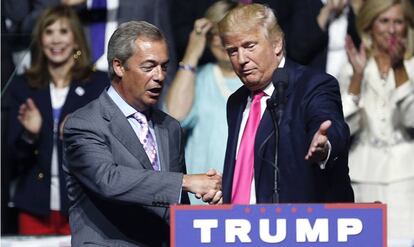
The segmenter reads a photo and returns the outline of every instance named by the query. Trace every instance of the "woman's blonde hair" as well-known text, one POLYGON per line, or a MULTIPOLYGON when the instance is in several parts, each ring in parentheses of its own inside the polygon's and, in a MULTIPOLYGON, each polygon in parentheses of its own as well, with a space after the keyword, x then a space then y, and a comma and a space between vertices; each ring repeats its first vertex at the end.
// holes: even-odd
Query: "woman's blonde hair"
POLYGON ((32 34, 33 45, 32 54, 31 67, 27 69, 25 73, 28 78, 29 84, 32 87, 37 89, 46 87, 49 83, 51 79, 47 64, 47 58, 44 53, 42 47, 42 36, 45 29, 54 23, 59 20, 64 20, 68 22, 70 28, 74 35, 74 41, 78 46, 76 52, 81 54, 75 59, 75 63, 71 70, 70 79, 82 81, 88 77, 92 71, 93 66, 91 62, 90 53, 80 21, 77 15, 69 6, 59 5, 54 7, 49 8, 44 11, 38 20, 32 34))
POLYGON ((371 33, 372 27, 374 22, 379 15, 396 4, 401 4, 402 9, 404 14, 404 20, 406 21, 407 35, 407 43, 406 52, 403 58, 407 59, 413 56, 414 50, 414 12, 413 7, 409 0, 367 0, 362 6, 357 17, 356 23, 358 32, 361 38, 367 49, 369 55, 372 53, 372 47, 373 43, 371 33))

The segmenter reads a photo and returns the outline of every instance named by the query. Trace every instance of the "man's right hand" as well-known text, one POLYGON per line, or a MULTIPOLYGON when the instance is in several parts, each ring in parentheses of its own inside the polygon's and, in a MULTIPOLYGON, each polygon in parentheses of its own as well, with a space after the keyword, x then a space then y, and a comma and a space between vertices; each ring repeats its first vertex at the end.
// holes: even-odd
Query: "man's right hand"
POLYGON ((183 190, 193 193, 199 198, 202 198, 204 202, 208 202, 212 205, 221 201, 222 194, 221 190, 222 180, 222 175, 215 170, 211 169, 205 174, 196 174, 184 175, 183 180, 183 185, 182 183, 183 190))

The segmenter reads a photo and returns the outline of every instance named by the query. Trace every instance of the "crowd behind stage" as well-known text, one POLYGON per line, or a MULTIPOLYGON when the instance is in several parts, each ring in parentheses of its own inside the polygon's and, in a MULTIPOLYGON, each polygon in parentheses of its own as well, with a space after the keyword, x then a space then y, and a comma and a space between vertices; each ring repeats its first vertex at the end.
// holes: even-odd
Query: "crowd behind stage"
MULTIPOLYGON (((161 29, 168 43, 169 60, 167 77, 158 107, 180 121, 186 136, 185 154, 188 174, 201 173, 213 168, 222 173, 227 139, 226 104, 228 97, 243 85, 232 68, 228 55, 221 42, 217 25, 227 12, 239 4, 262 3, 273 9, 284 34, 286 59, 326 72, 336 78, 339 82, 344 117, 350 129, 349 171, 356 202, 387 202, 389 238, 414 239, 414 169, 412 158, 414 151, 414 15, 412 0, 279 0, 268 1, 160 0, 3 0, 2 4, 1 67, 1 214, 1 234, 70 234, 67 218, 69 204, 62 169, 62 128, 66 115, 87 104, 109 86, 106 46, 111 35, 120 24, 132 20, 143 20, 153 24, 161 29), (43 227, 52 223, 55 229, 43 227)), ((204 204, 201 200, 190 194, 191 204, 204 204)))

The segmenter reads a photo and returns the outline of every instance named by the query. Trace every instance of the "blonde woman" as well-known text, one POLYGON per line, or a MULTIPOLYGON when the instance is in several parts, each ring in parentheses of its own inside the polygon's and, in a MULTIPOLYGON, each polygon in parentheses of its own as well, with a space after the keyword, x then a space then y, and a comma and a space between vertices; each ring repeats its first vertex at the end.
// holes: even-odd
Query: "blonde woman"
POLYGON ((350 127, 354 140, 350 153, 349 160, 350 174, 357 202, 367 202, 380 201, 388 204, 388 229, 390 238, 414 238, 414 168, 412 160, 412 155, 414 151, 414 75, 413 41, 414 13, 410 2, 405 0, 367 0, 362 7, 357 18, 357 27, 363 41, 361 46, 356 48, 350 39, 347 39, 347 51, 349 63, 338 78, 341 85, 342 98, 345 117, 350 127))

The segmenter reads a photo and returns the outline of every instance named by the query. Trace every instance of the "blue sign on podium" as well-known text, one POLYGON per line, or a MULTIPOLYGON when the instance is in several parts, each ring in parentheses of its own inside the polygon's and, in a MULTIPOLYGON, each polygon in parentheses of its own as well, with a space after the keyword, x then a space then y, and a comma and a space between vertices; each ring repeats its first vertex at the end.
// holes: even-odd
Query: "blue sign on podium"
POLYGON ((171 207, 171 246, 176 247, 219 246, 273 246, 277 243, 281 246, 307 246, 317 247, 322 246, 326 247, 345 246, 362 246, 385 247, 387 242, 386 237, 386 205, 382 204, 367 203, 365 204, 269 204, 245 205, 197 206, 176 205, 171 207))

